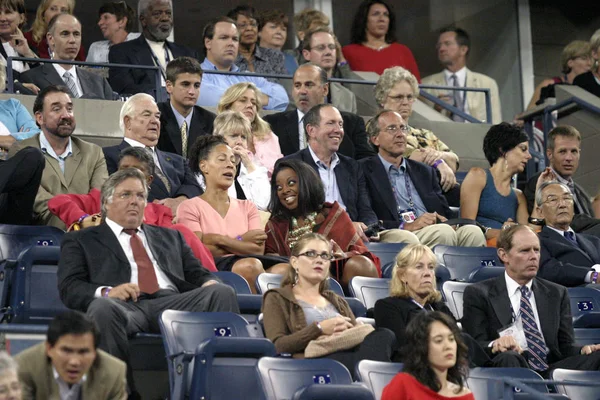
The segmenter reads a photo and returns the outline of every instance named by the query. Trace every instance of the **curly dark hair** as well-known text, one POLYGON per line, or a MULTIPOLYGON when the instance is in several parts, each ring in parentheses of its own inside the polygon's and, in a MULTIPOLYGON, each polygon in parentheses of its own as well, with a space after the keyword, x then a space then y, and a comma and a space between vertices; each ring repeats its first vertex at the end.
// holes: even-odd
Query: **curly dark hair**
POLYGON ((276 162, 271 178, 271 197, 268 209, 271 214, 271 218, 275 217, 283 219, 289 219, 293 216, 304 216, 312 212, 321 210, 325 201, 325 193, 323 184, 320 178, 311 166, 300 160, 294 159, 281 159, 276 162), (296 174, 298 178, 297 186, 298 190, 297 209, 292 212, 282 205, 277 194, 277 185, 276 181, 278 173, 287 168, 292 169, 296 174))
POLYGON ((421 383, 436 392, 440 391, 441 385, 437 378, 435 373, 430 365, 428 357, 431 325, 437 321, 447 326, 452 332, 457 345, 456 362, 454 366, 448 369, 447 376, 447 380, 460 386, 458 393, 463 389, 464 383, 468 370, 468 361, 467 359, 468 349, 463 341, 461 332, 453 318, 441 312, 436 311, 434 312, 423 312, 416 315, 407 326, 406 331, 406 341, 403 348, 403 354, 404 366, 403 371, 412 375, 421 383))
POLYGON ((483 143, 483 150, 486 158, 491 166, 501 157, 502 157, 509 151, 516 147, 521 143, 528 142, 528 136, 520 127, 503 121, 502 123, 492 126, 486 134, 483 143))
POLYGON ((387 8, 389 15, 389 24, 385 39, 386 43, 392 43, 397 41, 396 36, 396 17, 390 4, 383 0, 364 0, 359 6, 355 14, 351 29, 351 43, 356 44, 361 44, 366 41, 366 32, 369 8, 375 4, 381 4, 387 8))
POLYGON ((202 135, 196 139, 190 151, 189 162, 189 166, 193 173, 202 173, 199 166, 200 161, 207 160, 210 154, 215 147, 221 144, 228 145, 225 141, 222 136, 202 135))

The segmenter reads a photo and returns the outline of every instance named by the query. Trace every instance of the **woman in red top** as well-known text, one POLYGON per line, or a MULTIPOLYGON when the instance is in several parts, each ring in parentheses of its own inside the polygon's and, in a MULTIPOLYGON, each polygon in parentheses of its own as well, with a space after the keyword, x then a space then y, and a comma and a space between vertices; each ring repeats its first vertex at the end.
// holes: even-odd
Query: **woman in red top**
POLYGON ((442 400, 451 398, 462 400, 474 400, 473 394, 463 384, 468 371, 467 352, 467 346, 462 342, 460 330, 452 318, 445 314, 437 311, 419 313, 409 324, 406 330, 406 340, 403 344, 403 357, 404 362, 403 372, 398 374, 383 390, 381 400, 442 400))
POLYGON ((397 42, 395 35, 395 16, 390 6, 384 0, 365 0, 360 5, 355 15, 351 30, 351 44, 343 47, 343 54, 353 71, 371 71, 381 75, 386 68, 397 66, 401 66, 407 69, 420 81, 420 76, 417 64, 411 50, 406 46, 397 42))

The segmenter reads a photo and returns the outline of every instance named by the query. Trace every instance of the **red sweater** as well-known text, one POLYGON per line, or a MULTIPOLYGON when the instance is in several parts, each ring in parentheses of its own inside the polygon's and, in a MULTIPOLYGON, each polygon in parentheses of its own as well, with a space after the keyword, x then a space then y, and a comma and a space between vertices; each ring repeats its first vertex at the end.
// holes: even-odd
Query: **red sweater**
POLYGON ((455 400, 475 400, 473 394, 469 393, 462 396, 454 397, 449 397, 443 396, 417 381, 415 377, 407 373, 398 373, 393 379, 384 389, 380 400, 446 400, 450 399, 455 400))
POLYGON ((412 52, 407 46, 394 42, 387 47, 379 51, 360 44, 351 44, 343 47, 342 51, 352 70, 355 71, 371 71, 381 75, 385 69, 396 66, 400 66, 408 70, 416 77, 419 82, 421 81, 418 67, 412 52))
MULTIPOLYGON (((174 229, 182 233, 183 237, 203 266, 211 272, 217 271, 213 257, 209 250, 191 230, 180 224, 172 224, 173 219, 172 212, 170 208, 160 204, 147 203, 144 213, 144 223, 174 229)), ((68 226, 75 222, 82 216, 86 214, 92 215, 100 212, 100 198, 101 192, 94 188, 87 194, 62 194, 54 197, 48 201, 48 207, 52 213, 56 215, 68 226)))

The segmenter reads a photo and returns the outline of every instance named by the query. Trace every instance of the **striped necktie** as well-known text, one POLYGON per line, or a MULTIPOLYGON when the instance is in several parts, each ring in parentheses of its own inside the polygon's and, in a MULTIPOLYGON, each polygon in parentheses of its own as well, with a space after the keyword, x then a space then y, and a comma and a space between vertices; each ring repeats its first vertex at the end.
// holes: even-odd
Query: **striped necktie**
POLYGON ((188 136, 187 127, 187 122, 184 120, 182 125, 180 129, 182 145, 182 156, 187 159, 188 136))
POLYGON ((63 75, 63 80, 71 92, 73 96, 74 97, 79 99, 80 95, 72 75, 69 71, 66 71, 63 75))
POLYGON ((545 341, 537 325, 529 298, 530 292, 527 286, 523 286, 520 288, 521 294, 521 299, 519 312, 521 317, 523 329, 529 351, 528 363, 533 370, 540 371, 544 371, 548 369, 547 358, 547 353, 545 341))
MULTIPOLYGON (((464 103, 462 99, 461 93, 462 92, 458 90, 454 90, 453 93, 454 106, 464 112, 464 103)), ((453 87, 457 88, 460 86, 458 80, 457 74, 453 74, 451 77, 453 82, 453 87)), ((458 115, 454 114, 452 116, 452 120, 456 121, 457 122, 464 122, 464 119, 458 115)))
POLYGON ((150 154, 150 155, 156 162, 154 173, 154 175, 160 179, 162 181, 166 188, 169 193, 171 193, 171 187, 170 183, 168 179, 164 174, 158 164, 158 159, 154 157, 154 150, 150 147, 146 147, 146 149, 150 154))

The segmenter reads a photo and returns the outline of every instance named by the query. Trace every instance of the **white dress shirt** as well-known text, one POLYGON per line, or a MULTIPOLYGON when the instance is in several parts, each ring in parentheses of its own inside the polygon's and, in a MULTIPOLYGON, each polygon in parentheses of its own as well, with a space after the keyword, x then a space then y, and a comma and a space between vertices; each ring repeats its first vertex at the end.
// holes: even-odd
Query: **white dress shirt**
MULTIPOLYGON (((55 68, 55 69, 60 77, 64 82, 64 75, 67 71, 70 73, 79 93, 78 93, 80 97, 84 95, 84 93, 81 85, 77 75, 77 68, 74 66, 70 66, 72 67, 68 70, 64 69, 61 65, 55 63, 51 65, 55 68)), ((65 84, 66 87, 66 81, 64 84, 65 84)))
POLYGON ((320 160, 309 145, 308 147, 311 155, 318 168, 318 172, 325 188, 325 201, 332 203, 337 201, 342 208, 346 211, 346 207, 341 196, 337 182, 337 180, 334 169, 341 162, 337 154, 338 153, 333 153, 329 167, 326 166, 324 162, 320 160))
POLYGON ((81 381, 77 383, 70 386, 62 379, 54 367, 52 367, 53 371, 53 375, 59 389, 60 400, 81 400, 81 391, 82 385, 87 379, 87 373, 82 377, 81 381))
MULTIPOLYGON (((520 289, 521 285, 515 281, 505 272, 505 279, 508 293, 512 308, 513 314, 513 321, 519 314, 521 298, 521 293, 520 289)), ((529 299, 537 326, 543 337, 541 322, 539 318, 539 314, 537 309, 535 297, 534 293, 532 290, 532 279, 525 285, 529 289, 530 293, 529 299)))
POLYGON ((155 167, 160 169, 160 171, 164 173, 156 153, 156 151, 155 147, 149 147, 133 139, 125 137, 124 139, 130 146, 134 147, 149 148, 152 150, 152 154, 155 165, 155 167))
POLYGON ((304 126, 303 119, 305 114, 298 109, 297 110, 299 124, 298 128, 299 136, 299 150, 301 150, 307 147, 307 143, 304 126))
POLYGON ((62 171, 64 176, 65 168, 65 161, 68 157, 72 155, 72 141, 70 137, 66 148, 64 153, 57 155, 43 132, 41 132, 39 136, 40 146, 41 151, 46 154, 57 160, 62 171))

